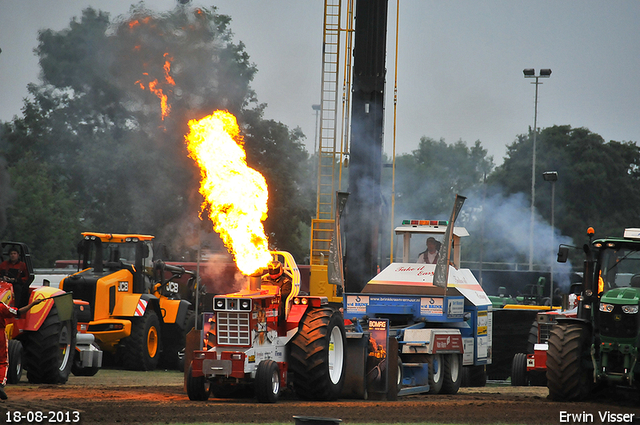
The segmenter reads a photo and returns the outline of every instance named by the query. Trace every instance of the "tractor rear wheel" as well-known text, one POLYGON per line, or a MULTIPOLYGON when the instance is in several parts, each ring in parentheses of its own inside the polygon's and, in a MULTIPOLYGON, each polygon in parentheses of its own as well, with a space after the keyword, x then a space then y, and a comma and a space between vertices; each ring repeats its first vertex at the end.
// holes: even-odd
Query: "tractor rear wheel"
POLYGON ((30 383, 60 384, 67 381, 73 362, 76 340, 76 327, 75 320, 60 321, 57 308, 54 304, 46 318, 38 330, 26 332, 23 339, 24 345, 24 366, 27 371, 27 377, 30 383))
POLYGON ((294 390, 300 398, 312 400, 335 400, 340 394, 344 383, 345 369, 345 335, 344 322, 341 314, 330 307, 321 307, 319 308, 310 308, 304 316, 299 326, 298 332, 290 342, 290 368, 294 375, 294 390))
POLYGON ((588 367, 590 360, 587 356, 590 346, 590 334, 585 326, 571 323, 567 324, 556 324, 552 329, 548 342, 547 361, 547 383, 550 399, 558 401, 576 401, 584 398, 591 392, 592 382, 592 369, 588 367))
POLYGON ((160 356, 160 331, 159 320, 156 313, 148 308, 143 317, 132 319, 132 328, 130 336, 123 339, 122 354, 123 365, 128 369, 135 370, 153 370, 157 367, 160 356))
POLYGON ((440 393, 445 394, 456 394, 460 388, 462 377, 462 356, 459 354, 446 354, 444 360, 444 366, 443 370, 444 374, 442 387, 440 393))
POLYGON ((511 380, 511 386, 528 386, 527 371, 527 355, 523 353, 515 353, 512 363, 511 380))
POLYGON ((257 368, 255 382, 255 392, 258 402, 265 403, 275 403, 278 399, 280 388, 280 374, 278 366, 276 362, 272 360, 262 360, 257 368))
POLYGON ((439 394, 442 388, 444 380, 444 369, 443 356, 440 354, 435 354, 431 355, 428 355, 428 380, 430 389, 429 390, 429 394, 439 394))
POLYGON ((8 362, 9 362, 7 374, 7 384, 16 384, 20 381, 22 374, 22 368, 23 348, 21 342, 17 340, 13 339, 8 341, 8 362))
POLYGON ((192 373, 192 365, 189 365, 189 371, 187 377, 187 391, 189 399, 193 401, 204 401, 208 400, 209 396, 209 389, 210 385, 208 380, 203 376, 198 377, 194 377, 192 373))

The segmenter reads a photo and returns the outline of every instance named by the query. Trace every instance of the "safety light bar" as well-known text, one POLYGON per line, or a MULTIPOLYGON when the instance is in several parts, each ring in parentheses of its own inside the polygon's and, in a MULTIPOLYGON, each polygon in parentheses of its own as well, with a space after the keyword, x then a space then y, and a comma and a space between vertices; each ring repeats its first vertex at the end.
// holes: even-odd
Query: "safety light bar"
POLYGON ((403 220, 401 225, 423 226, 444 226, 448 225, 448 221, 444 220, 403 220))

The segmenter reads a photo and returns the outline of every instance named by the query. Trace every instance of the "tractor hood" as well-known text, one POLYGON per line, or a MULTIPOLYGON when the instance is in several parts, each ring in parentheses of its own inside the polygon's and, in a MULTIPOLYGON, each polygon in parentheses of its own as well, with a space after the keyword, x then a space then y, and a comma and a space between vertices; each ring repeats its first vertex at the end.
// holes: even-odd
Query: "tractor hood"
POLYGON ((626 305, 638 304, 640 300, 640 288, 631 288, 627 287, 625 288, 619 288, 613 289, 607 292, 602 296, 601 301, 603 303, 626 305))

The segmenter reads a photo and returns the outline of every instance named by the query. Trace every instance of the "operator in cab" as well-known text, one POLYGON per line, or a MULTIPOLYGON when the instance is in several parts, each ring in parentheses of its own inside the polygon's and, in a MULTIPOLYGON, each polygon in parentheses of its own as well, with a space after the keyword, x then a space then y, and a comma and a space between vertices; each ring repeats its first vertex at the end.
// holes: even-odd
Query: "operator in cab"
POLYGON ((439 251, 441 243, 437 241, 434 237, 429 237, 426 242, 427 250, 419 254, 417 261, 417 263, 437 264, 438 259, 439 255, 439 251))
POLYGON ((286 301, 292 290, 292 280, 284 272, 282 264, 278 261, 274 260, 268 264, 268 274, 262 277, 262 284, 278 286, 279 290, 280 300, 278 323, 283 324, 285 319, 286 301))
POLYGON ((0 277, 7 282, 13 285, 15 301, 15 306, 19 308, 28 304, 29 288, 28 284, 29 280, 29 273, 26 265, 20 258, 20 253, 18 249, 13 246, 9 251, 9 259, 0 264, 0 277))

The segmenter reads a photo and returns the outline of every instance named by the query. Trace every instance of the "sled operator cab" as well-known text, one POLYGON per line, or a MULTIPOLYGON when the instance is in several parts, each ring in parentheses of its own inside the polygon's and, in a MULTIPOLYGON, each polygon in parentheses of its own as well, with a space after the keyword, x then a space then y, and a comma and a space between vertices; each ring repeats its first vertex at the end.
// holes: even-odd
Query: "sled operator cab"
POLYGON ((391 263, 368 282, 360 293, 346 293, 344 306, 345 318, 366 328, 367 322, 376 319, 388 319, 392 334, 398 341, 398 359, 399 395, 427 392, 434 394, 441 393, 456 393, 461 384, 463 372, 480 386, 486 379, 486 365, 491 363, 492 357, 491 346, 492 328, 491 303, 470 270, 460 268, 460 238, 469 235, 464 227, 453 227, 450 232, 450 250, 446 250, 449 221, 435 220, 403 220, 402 225, 395 228, 395 234, 402 239, 402 254, 393 259, 391 263), (436 266, 446 268, 447 272, 441 285, 435 285, 436 266), (438 251, 431 254, 422 262, 433 243, 438 251), (445 261, 439 265, 433 263, 439 259, 445 261))

